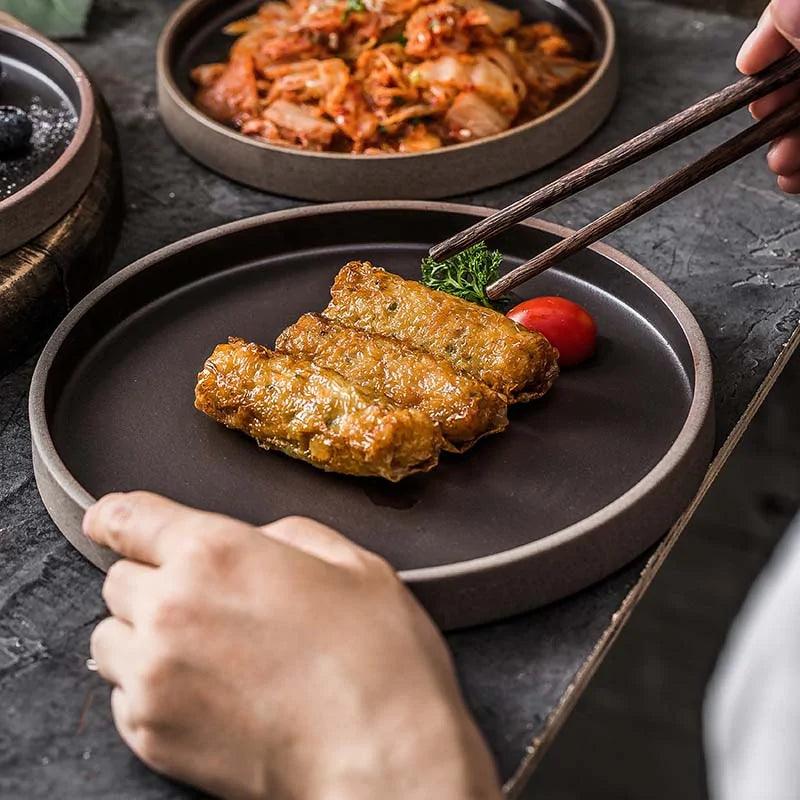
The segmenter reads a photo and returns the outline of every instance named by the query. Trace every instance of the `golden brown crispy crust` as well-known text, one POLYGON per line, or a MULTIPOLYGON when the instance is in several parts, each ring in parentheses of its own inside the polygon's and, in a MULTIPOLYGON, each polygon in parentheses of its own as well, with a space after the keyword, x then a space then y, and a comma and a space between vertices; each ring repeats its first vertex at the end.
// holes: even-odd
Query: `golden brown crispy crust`
POLYGON ((527 330, 498 312, 424 286, 419 282, 407 280, 366 262, 353 261, 344 266, 337 275, 331 291, 331 301, 323 314, 336 321, 374 333, 399 339, 450 362, 455 369, 465 372, 508 398, 509 402, 519 402, 540 397, 549 390, 558 374, 557 352, 542 335, 527 330))
POLYGON ((232 338, 229 343, 218 345, 199 374, 195 392, 195 406, 216 421, 251 435, 263 448, 276 449, 326 470, 361 476, 377 476, 396 481, 413 472, 427 470, 436 465, 442 441, 438 428, 427 415, 415 409, 400 409, 383 397, 366 392, 335 372, 318 366, 307 359, 273 352, 259 345, 232 338))
POLYGON ((439 424, 450 449, 463 453, 482 436, 503 430, 507 424, 507 405, 504 398, 470 376, 456 371, 449 362, 394 339, 340 324, 317 314, 305 314, 279 336, 276 342, 277 350, 310 359, 319 366, 335 370, 358 386, 370 392, 383 394, 399 407, 419 409, 439 424))

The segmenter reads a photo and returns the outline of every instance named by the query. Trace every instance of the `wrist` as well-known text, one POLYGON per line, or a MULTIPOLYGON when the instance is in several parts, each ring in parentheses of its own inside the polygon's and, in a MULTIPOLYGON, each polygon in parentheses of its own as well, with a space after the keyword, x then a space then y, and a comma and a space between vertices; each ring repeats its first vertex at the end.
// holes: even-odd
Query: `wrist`
POLYGON ((360 736, 349 744, 331 748, 332 759, 313 789, 302 796, 308 800, 374 800, 375 796, 387 800, 428 800, 434 796, 439 800, 500 800, 500 791, 494 765, 482 737, 467 711, 461 704, 451 705, 438 698, 431 703, 410 702, 396 713, 387 712, 382 724, 365 727, 360 736))

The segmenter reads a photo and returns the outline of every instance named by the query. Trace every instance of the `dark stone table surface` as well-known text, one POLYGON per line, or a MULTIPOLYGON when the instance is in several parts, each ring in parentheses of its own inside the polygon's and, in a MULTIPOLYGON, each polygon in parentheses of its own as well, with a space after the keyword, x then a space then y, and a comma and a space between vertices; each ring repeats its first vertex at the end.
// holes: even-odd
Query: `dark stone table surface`
MULTIPOLYGON (((103 576, 79 556, 58 533, 41 505, 32 476, 26 397, 33 361, 0 378, 0 798, 167 798, 187 792, 145 770, 126 749, 114 732, 108 706, 108 690, 85 668, 90 630, 106 614, 99 594, 103 576)), ((718 442, 725 441, 761 388, 777 359, 795 345, 800 303, 800 205, 776 190, 760 155, 753 155, 610 238, 610 242, 633 255, 669 283, 694 311, 708 339, 714 359, 718 442)), ((468 700, 489 740, 512 796, 558 726, 673 542, 677 531, 654 552, 603 582, 563 602, 505 622, 449 636, 468 700)), ((153 52, 158 32, 174 3, 155 0, 97 0, 87 40, 67 45, 93 76, 111 106, 120 135, 127 188, 127 218, 114 269, 182 236, 231 220, 297 204, 236 186, 195 164, 172 144, 159 123, 154 91, 153 52)), ((746 20, 641 0, 613 0, 611 5, 619 26, 623 85, 619 102, 608 123, 581 149, 544 172, 462 200, 499 207, 734 79, 733 56, 750 25, 746 20)), ((748 118, 743 112, 548 212, 545 216, 571 226, 581 225, 739 128, 748 118)))

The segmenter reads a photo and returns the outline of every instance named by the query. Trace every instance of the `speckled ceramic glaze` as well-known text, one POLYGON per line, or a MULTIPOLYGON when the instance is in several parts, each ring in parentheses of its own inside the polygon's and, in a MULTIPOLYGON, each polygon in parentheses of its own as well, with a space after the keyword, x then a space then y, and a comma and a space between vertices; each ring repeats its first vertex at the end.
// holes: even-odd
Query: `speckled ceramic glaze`
POLYGON ((157 59, 159 106, 165 125, 177 142, 198 161, 239 182, 275 193, 313 200, 349 200, 395 198, 438 198, 479 190, 527 174, 563 156, 590 136, 609 114, 619 85, 614 24, 603 0, 525 0, 513 4, 530 18, 554 20, 583 40, 586 56, 598 60, 598 68, 587 83, 570 99, 546 115, 495 136, 419 154, 358 155, 308 152, 279 147, 250 138, 210 119, 193 105, 189 73, 195 65, 223 57, 231 41, 218 33, 224 24, 253 10, 256 1, 229 3, 218 0, 187 0, 170 19, 159 41, 157 59))
MULTIPOLYGON (((115 556, 86 540, 80 530, 81 515, 95 497, 114 490, 151 489, 187 503, 261 523, 293 513, 317 517, 390 560, 443 627, 463 626, 516 613, 569 594, 611 573, 648 547, 673 523, 697 489, 709 460, 713 433, 710 360, 704 338, 690 312, 664 284, 625 255, 599 244, 521 288, 520 295, 564 293, 590 308, 602 334, 597 357, 579 369, 565 370, 546 399, 513 407, 507 431, 484 439, 464 455, 446 455, 435 470, 394 483, 326 473, 279 453, 262 451, 247 437, 220 426, 193 408, 194 377, 215 344, 233 335, 268 344, 303 312, 324 308, 334 274, 348 258, 370 258, 407 277, 416 277, 424 248, 489 212, 485 209, 437 203, 385 202, 337 204, 278 212, 213 229, 167 247, 122 270, 97 288, 69 314, 43 351, 30 388, 30 412, 36 481, 48 511, 67 538, 99 567, 106 568, 115 556)), ((511 266, 570 232, 546 222, 519 225, 496 240, 511 266)))
POLYGON ((0 63, 5 64, 6 75, 3 96, 6 103, 25 105, 31 100, 72 109, 77 119, 68 144, 55 161, 42 172, 0 201, 0 255, 10 252, 49 228, 74 206, 88 186, 98 164, 100 145, 100 127, 96 114, 92 88, 83 70, 65 51, 7 14, 0 12, 0 63))

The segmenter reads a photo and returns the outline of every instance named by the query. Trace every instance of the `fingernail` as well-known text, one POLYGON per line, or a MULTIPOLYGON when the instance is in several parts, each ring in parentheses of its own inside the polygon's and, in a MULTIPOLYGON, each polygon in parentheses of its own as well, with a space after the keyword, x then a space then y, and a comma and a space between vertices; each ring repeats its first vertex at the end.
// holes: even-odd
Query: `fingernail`
POLYGON ((772 0, 770 7, 772 20, 780 32, 786 36, 795 40, 800 39, 800 5, 794 0, 772 0))

